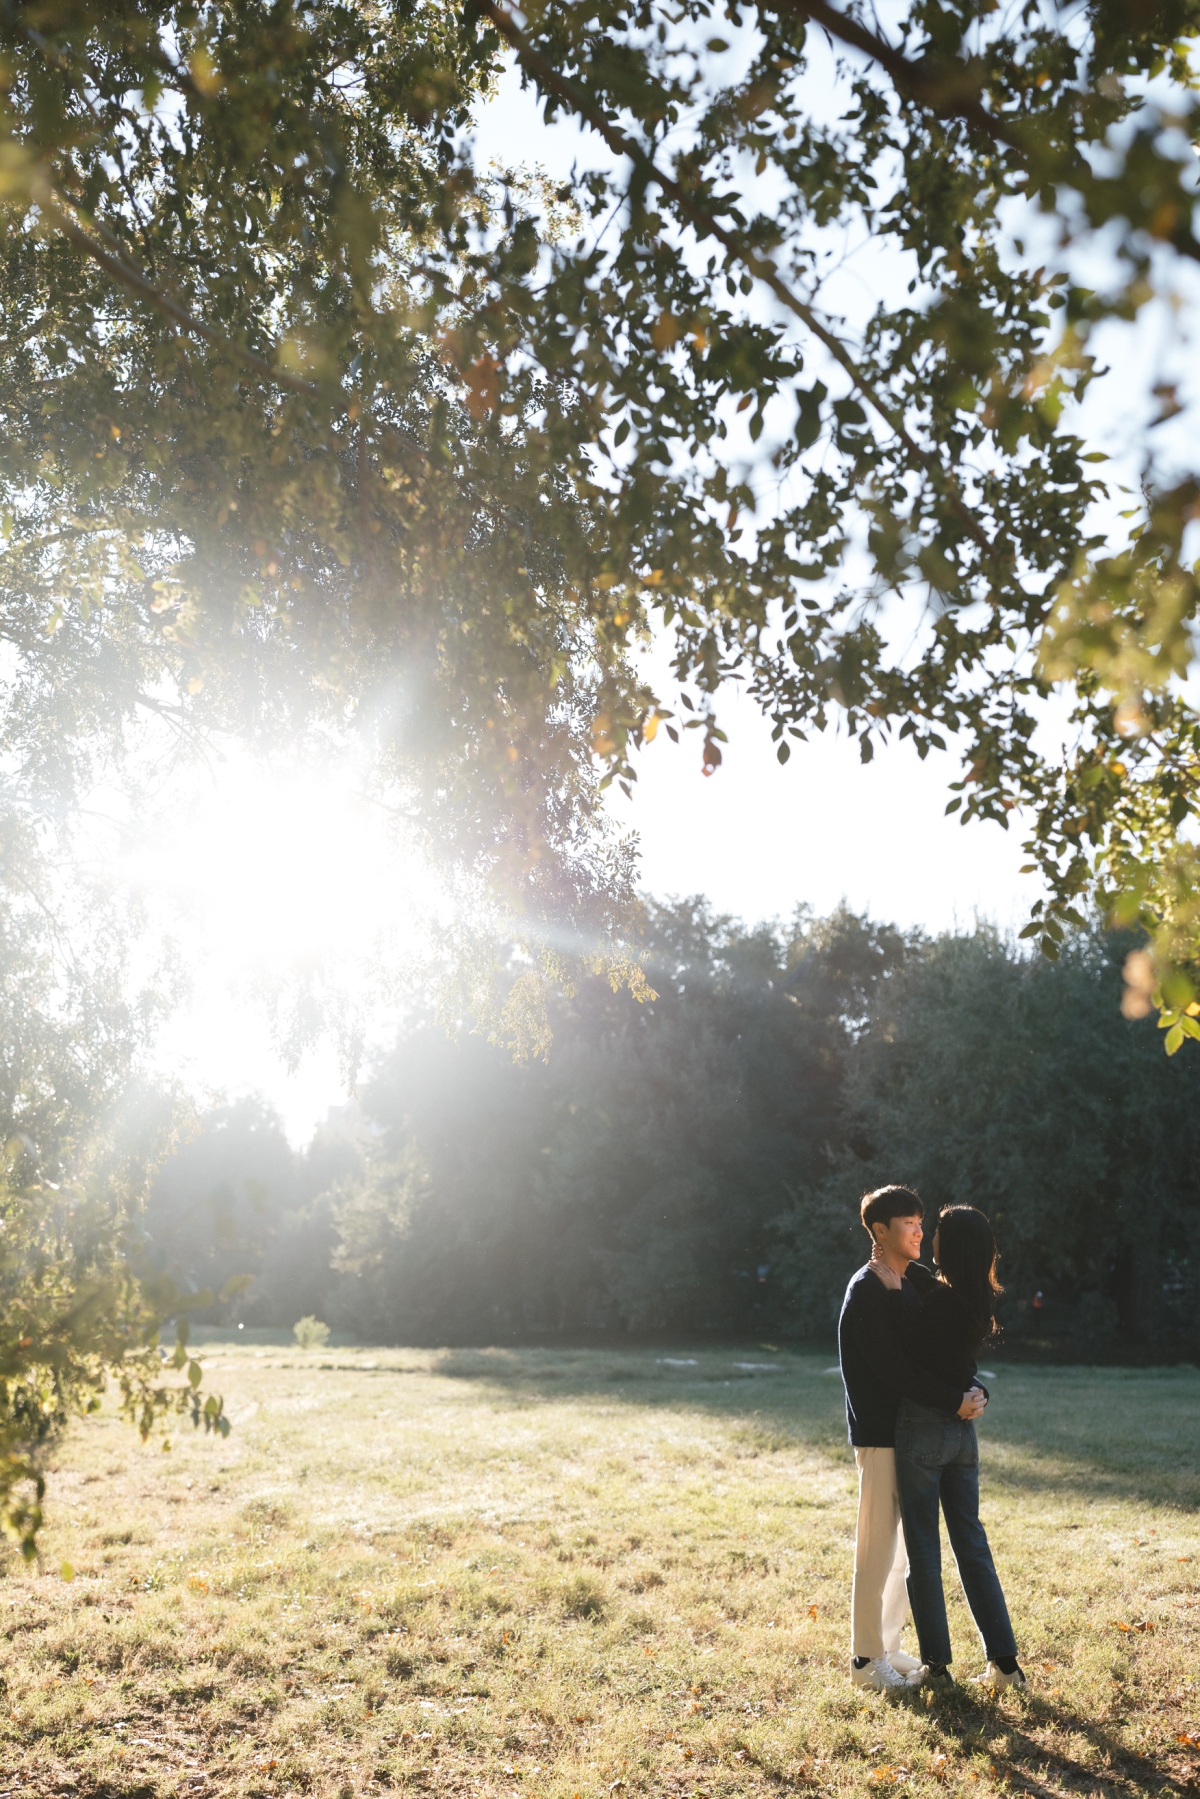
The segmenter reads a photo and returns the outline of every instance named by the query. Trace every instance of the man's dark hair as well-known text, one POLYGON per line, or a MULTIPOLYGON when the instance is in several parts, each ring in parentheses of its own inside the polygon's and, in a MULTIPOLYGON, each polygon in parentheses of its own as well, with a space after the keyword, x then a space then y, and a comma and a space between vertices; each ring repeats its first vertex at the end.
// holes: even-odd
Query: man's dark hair
POLYGON ((873 1239, 873 1226, 878 1222, 889 1226, 895 1217, 924 1217, 924 1206, 917 1194, 909 1188, 899 1185, 888 1185, 863 1195, 860 1208, 862 1223, 873 1239))

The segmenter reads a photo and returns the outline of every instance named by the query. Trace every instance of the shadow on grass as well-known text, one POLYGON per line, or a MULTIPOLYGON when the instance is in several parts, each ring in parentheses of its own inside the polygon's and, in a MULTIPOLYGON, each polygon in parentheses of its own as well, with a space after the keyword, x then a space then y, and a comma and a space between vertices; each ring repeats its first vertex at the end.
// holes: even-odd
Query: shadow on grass
MULTIPOLYGON (((1008 1367, 989 1383, 993 1397, 980 1432, 985 1483, 1003 1491, 1093 1503, 1107 1499, 1200 1508, 1200 1371, 1190 1366, 1162 1369, 1008 1367)), ((493 1349, 444 1351, 432 1371, 442 1378, 498 1388, 515 1400, 603 1401, 643 1407, 699 1411, 737 1427, 737 1437, 752 1452, 805 1448, 845 1461, 848 1456, 841 1384, 829 1356, 777 1353, 751 1348, 681 1351, 493 1349)))
POLYGON ((1116 1790, 1131 1795, 1161 1795, 1196 1791, 1192 1773, 1167 1751, 1145 1756, 1121 1743, 1118 1726, 1121 1721, 1091 1718, 1034 1690, 1020 1701, 1021 1713, 1015 1717, 1008 1706, 1001 1715, 986 1697, 976 1697, 972 1687, 962 1685, 947 1693, 918 1693, 909 1701, 937 1725, 946 1740, 956 1742, 964 1757, 987 1751, 987 1740, 1002 1725, 1007 1739, 1003 1757, 989 1757, 1010 1792, 1031 1794, 1036 1799, 1059 1799, 1064 1791, 1116 1790), (1030 1734, 1039 1725, 1044 1732, 1066 1733, 1087 1743, 1089 1756, 1068 1755, 1030 1734))

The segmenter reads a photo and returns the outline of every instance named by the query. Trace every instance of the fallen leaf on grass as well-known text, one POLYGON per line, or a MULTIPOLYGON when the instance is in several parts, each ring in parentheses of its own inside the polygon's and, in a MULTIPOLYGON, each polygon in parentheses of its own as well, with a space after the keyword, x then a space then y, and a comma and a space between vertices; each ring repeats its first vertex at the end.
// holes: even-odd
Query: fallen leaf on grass
POLYGON ((809 1620, 816 1621, 818 1617, 818 1606, 814 1603, 808 1607, 807 1616, 809 1620))

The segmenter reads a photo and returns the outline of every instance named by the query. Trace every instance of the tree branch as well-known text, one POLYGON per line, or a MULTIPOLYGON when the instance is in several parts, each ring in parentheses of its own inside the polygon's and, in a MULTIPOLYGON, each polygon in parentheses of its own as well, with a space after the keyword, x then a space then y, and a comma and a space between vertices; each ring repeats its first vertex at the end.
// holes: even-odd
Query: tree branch
POLYGON ((777 11, 812 20, 849 47, 859 50, 885 70, 902 96, 922 103, 941 116, 958 118, 1021 154, 1026 154, 1030 145, 1005 119, 988 112, 980 100, 981 86, 967 64, 943 60, 912 61, 885 40, 823 0, 771 0, 777 11))
POLYGON ((314 394, 318 392, 316 385, 279 369, 254 353, 230 341, 208 324, 164 293, 119 250, 107 250, 80 221, 71 200, 47 180, 35 185, 33 196, 41 210, 65 237, 83 251, 117 283, 145 300, 169 321, 194 335, 201 337, 232 359, 277 385, 299 393, 314 394))
POLYGON ((651 181, 676 204, 702 235, 715 238, 739 264, 761 281, 817 337, 916 462, 946 488, 948 502, 981 549, 990 557, 995 547, 964 502, 953 492, 953 477, 910 436, 902 415, 890 405, 840 341, 824 324, 814 311, 792 291, 772 260, 744 244, 674 178, 664 172, 640 146, 607 118, 603 110, 574 82, 559 73, 496 0, 475 0, 477 10, 490 20, 516 52, 520 61, 542 89, 555 93, 600 134, 615 153, 628 158, 647 181, 651 181))

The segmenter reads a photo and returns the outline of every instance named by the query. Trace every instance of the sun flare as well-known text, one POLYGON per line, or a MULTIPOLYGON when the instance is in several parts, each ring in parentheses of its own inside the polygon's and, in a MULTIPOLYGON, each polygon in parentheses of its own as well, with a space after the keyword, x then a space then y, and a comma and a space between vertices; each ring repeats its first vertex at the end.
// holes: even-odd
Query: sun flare
POLYGON ((188 995, 161 1035, 156 1058, 161 1070, 206 1093, 258 1089, 279 1105, 291 1132, 303 1134, 347 1087, 336 1046, 318 1035, 297 1067, 288 1068, 271 1025, 271 1012, 296 993, 336 994, 340 1011, 354 1011, 369 1042, 380 1041, 394 1021, 397 987, 428 955, 429 928, 442 903, 437 882, 397 832, 389 813, 366 797, 353 767, 278 771, 237 756, 196 782, 187 802, 141 820, 114 861, 113 873, 145 903, 184 977, 188 995))

